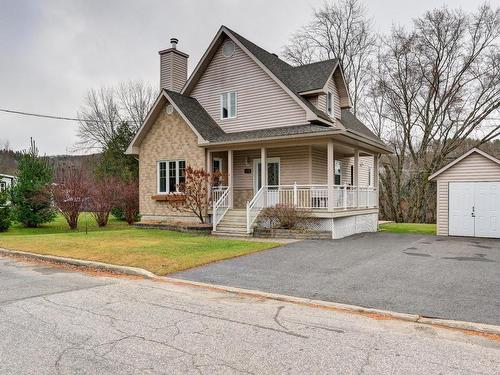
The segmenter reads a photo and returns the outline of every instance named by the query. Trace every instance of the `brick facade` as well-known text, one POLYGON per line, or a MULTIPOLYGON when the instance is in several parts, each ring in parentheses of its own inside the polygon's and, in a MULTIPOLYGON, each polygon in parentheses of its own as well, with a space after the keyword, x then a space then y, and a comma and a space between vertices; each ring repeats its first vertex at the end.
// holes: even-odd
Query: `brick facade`
POLYGON ((187 165, 198 169, 205 168, 205 151, 203 147, 198 146, 198 140, 197 136, 177 112, 168 115, 162 107, 156 120, 140 145, 139 162, 139 189, 140 213, 143 220, 169 220, 198 221, 196 217, 188 212, 180 212, 169 208, 165 202, 154 201, 151 197, 157 193, 157 161, 164 160, 185 160, 187 165))

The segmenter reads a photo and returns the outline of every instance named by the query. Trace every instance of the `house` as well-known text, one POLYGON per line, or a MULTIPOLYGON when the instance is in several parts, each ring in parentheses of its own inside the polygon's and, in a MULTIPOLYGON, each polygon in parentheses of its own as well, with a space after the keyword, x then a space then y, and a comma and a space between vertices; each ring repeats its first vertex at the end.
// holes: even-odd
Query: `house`
POLYGON ((160 51, 160 82, 162 91, 145 121, 128 148, 127 153, 138 155, 140 172, 140 212, 143 220, 196 220, 192 216, 171 210, 161 199, 161 195, 175 192, 179 183, 183 181, 185 166, 221 171, 228 177, 213 193, 213 209, 209 212, 215 233, 250 234, 262 208, 278 204, 284 204, 310 210, 314 219, 310 224, 312 229, 331 232, 334 239, 355 233, 377 230, 378 214, 378 170, 380 154, 391 153, 386 145, 349 111, 351 104, 347 87, 341 67, 336 59, 293 67, 230 29, 222 25, 191 75, 187 77, 187 55, 177 49, 178 39, 171 39, 171 48, 160 51))
POLYGON ((463 236, 500 238, 500 160, 477 148, 473 148, 430 176, 428 180, 437 182, 437 234, 445 236, 463 236))
POLYGON ((15 177, 10 175, 0 173, 0 192, 1 192, 11 187, 14 181, 15 181, 15 177))

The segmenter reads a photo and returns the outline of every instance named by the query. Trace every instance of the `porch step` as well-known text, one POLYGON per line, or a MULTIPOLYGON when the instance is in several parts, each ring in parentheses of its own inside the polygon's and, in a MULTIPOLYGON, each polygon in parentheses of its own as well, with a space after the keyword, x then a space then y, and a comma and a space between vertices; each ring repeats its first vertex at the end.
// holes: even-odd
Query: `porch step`
POLYGON ((239 237, 243 238, 247 237, 251 237, 251 235, 246 233, 246 231, 244 232, 229 232, 215 231, 217 232, 212 232, 212 235, 216 236, 225 237, 239 237))
POLYGON ((229 209, 224 216, 220 222, 217 226, 216 231, 212 233, 216 235, 227 236, 238 236, 247 237, 248 235, 246 232, 246 209, 229 209))

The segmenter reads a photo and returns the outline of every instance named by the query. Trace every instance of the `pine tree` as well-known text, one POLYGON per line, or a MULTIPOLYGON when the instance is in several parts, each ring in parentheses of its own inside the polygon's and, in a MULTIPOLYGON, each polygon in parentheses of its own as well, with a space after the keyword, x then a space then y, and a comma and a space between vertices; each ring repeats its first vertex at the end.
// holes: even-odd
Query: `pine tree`
POLYGON ((32 139, 30 148, 21 154, 18 165, 18 174, 16 183, 12 189, 12 198, 13 212, 15 220, 27 227, 37 227, 41 224, 54 220, 56 213, 52 203, 51 189, 52 177, 53 172, 46 157, 39 157, 35 143, 32 139))

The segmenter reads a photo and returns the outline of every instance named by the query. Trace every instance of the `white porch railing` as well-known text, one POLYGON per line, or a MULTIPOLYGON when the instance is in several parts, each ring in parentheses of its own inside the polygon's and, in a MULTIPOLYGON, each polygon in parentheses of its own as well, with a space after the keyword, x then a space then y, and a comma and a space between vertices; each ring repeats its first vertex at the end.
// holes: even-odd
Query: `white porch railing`
MULTIPOLYGON (((302 209, 315 209, 326 210, 329 208, 328 195, 329 190, 327 185, 285 185, 267 186, 266 191, 266 207, 272 207, 278 204, 281 204, 302 209)), ((377 206, 377 190, 373 187, 362 187, 346 185, 333 185, 333 200, 332 209, 338 209, 369 208, 377 206)))
POLYGON ((212 210, 213 231, 216 231, 217 226, 224 216, 228 210, 230 205, 229 196, 230 191, 231 187, 225 187, 225 189, 221 189, 221 192, 217 191, 213 191, 216 195, 214 196, 219 196, 218 200, 213 199, 213 212, 212 210))
POLYGON ((220 185, 218 186, 213 186, 211 190, 212 190, 212 202, 216 203, 228 188, 228 186, 224 186, 220 185))
POLYGON ((247 202, 246 212, 247 218, 247 233, 251 233, 251 228, 253 224, 258 216, 261 210, 266 207, 266 196, 267 188, 266 186, 262 186, 257 193, 250 202, 247 202))

